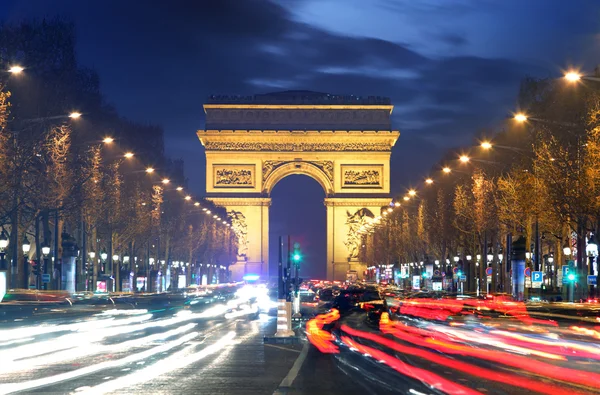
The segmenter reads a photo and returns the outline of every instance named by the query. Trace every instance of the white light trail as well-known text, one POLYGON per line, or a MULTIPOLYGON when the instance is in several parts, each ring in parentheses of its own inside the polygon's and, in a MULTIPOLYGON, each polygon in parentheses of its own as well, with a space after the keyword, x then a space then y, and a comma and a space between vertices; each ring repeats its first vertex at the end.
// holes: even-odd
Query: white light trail
POLYGON ((129 364, 135 362, 140 361, 155 355, 166 352, 191 340, 198 336, 199 332, 192 332, 177 339, 142 352, 136 353, 121 359, 108 361, 56 375, 27 381, 16 383, 12 383, 0 384, 0 394, 6 394, 21 391, 26 391, 41 387, 48 386, 73 379, 107 369, 114 368, 129 364))

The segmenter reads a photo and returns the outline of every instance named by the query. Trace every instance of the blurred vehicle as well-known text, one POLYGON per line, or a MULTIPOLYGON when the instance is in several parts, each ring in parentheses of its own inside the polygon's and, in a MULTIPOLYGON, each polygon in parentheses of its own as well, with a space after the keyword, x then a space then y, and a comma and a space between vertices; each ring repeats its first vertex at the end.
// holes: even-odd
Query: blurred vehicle
POLYGON ((358 281, 358 272, 355 270, 348 270, 346 273, 346 282, 350 283, 354 283, 358 281))

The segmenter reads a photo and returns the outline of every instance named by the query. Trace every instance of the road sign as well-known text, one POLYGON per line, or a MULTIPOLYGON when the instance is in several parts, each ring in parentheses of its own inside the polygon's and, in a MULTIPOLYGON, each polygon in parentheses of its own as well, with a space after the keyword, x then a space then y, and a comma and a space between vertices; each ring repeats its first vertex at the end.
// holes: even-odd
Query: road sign
POLYGON ((531 277, 531 268, 527 267, 526 269, 525 267, 524 273, 525 277, 531 277))
POLYGON ((434 276, 438 277, 441 276, 440 270, 437 270, 437 268, 434 272, 434 276))
POLYGON ((465 276, 464 274, 460 276, 460 280, 461 282, 465 282, 466 280, 466 274, 465 276))
POLYGON ((453 268, 453 273, 456 274, 458 273, 458 268, 456 267, 453 268))
POLYGON ((42 274, 42 283, 49 283, 50 281, 50 274, 42 274))
POLYGON ((569 266, 567 265, 562 265, 560 274, 559 272, 559 283, 566 284, 568 284, 568 280, 569 266))
POLYGON ((535 283, 542 283, 543 281, 543 272, 539 271, 536 271, 532 272, 532 282, 535 283))
POLYGON ((532 284, 531 279, 530 277, 525 277, 525 288, 532 288, 532 284))
POLYGON ((493 270, 492 267, 487 267, 486 270, 486 275, 491 276, 493 274, 493 270))
POLYGON ((597 276, 595 275, 588 275, 587 278, 587 284, 590 285, 597 285, 597 276))

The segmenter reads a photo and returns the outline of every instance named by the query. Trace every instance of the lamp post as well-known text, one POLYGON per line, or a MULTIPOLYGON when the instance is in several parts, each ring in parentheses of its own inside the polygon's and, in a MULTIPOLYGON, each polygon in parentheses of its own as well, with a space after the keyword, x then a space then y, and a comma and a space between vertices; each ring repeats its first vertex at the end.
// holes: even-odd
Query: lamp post
POLYGON ((113 256, 112 254, 112 267, 113 265, 111 272, 113 279, 112 290, 113 292, 118 291, 120 291, 120 268, 119 261, 120 257, 118 254, 114 254, 113 256))
POLYGON ((88 291, 91 290, 93 291, 94 279, 94 269, 96 264, 95 260, 96 254, 94 251, 90 251, 88 254, 90 258, 90 262, 89 267, 87 272, 88 276, 88 280, 86 284, 86 288, 88 291))
POLYGON ((489 247, 488 250, 486 258, 487 258, 487 263, 486 267, 491 267, 492 269, 492 275, 490 281, 488 281, 488 277, 486 274, 486 282, 487 288, 486 286, 487 292, 485 293, 489 294, 490 293, 490 289, 494 280, 493 260, 494 258, 491 247, 489 247))
MULTIPOLYGON (((589 275, 591 276, 596 275, 596 268, 594 267, 597 263, 595 262, 598 255, 598 244, 595 235, 592 233, 587 243, 586 250, 589 260, 589 275)), ((595 296, 595 292, 594 285, 590 284, 589 287, 589 292, 588 294, 591 299, 595 296)))
POLYGON ((550 271, 549 276, 550 280, 550 284, 548 285, 551 285, 553 292, 555 289, 555 274, 554 259, 553 252, 550 252, 550 253, 547 260, 549 264, 550 271))
POLYGON ((27 238, 26 234, 24 234, 22 244, 22 249, 24 262, 23 266, 24 282, 24 288, 27 289, 29 288, 29 275, 28 258, 31 246, 30 242, 27 238))
POLYGON ((573 303, 574 295, 574 283, 575 279, 574 268, 569 259, 571 255, 571 249, 568 244, 563 247, 563 252, 565 256, 565 263, 569 266, 567 282, 568 292, 568 301, 573 303))
POLYGON ((102 267, 101 272, 104 273, 106 268, 105 268, 107 257, 108 259, 108 255, 105 250, 101 251, 100 256, 102 263, 102 267))
POLYGON ((8 270, 6 261, 5 259, 6 249, 9 243, 8 238, 4 229, 1 230, 0 237, 0 303, 7 291, 7 270, 8 270))
MULTIPOLYGON (((41 248, 43 256, 43 269, 39 272, 42 274, 47 274, 48 266, 48 256, 50 253, 50 247, 46 242, 41 248)), ((47 283, 44 283, 44 285, 42 285, 44 289, 47 289, 47 283)))

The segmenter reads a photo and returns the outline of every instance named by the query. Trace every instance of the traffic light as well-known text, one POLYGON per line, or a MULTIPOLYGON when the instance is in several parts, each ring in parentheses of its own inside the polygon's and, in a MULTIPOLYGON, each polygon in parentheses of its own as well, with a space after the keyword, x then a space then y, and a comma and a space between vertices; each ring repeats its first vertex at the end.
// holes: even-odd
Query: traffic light
POLYGON ((462 271, 460 270, 459 269, 457 273, 458 277, 462 276, 462 271))
POLYGON ((295 250, 292 256, 292 260, 293 260, 295 264, 299 264, 301 262, 302 258, 301 254, 300 254, 299 250, 295 250))
POLYGON ((569 281, 573 282, 574 281, 576 277, 575 274, 571 273, 569 273, 567 277, 569 281))

